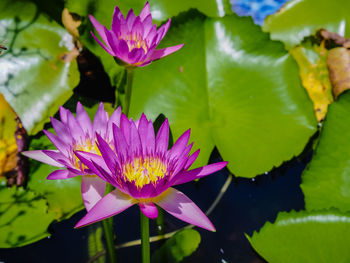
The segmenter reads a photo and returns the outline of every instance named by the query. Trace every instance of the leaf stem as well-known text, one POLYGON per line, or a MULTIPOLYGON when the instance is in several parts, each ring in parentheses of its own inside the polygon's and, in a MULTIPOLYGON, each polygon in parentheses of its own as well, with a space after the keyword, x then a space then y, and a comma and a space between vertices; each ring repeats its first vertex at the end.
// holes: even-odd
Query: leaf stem
POLYGON ((124 110, 124 114, 128 117, 130 105, 131 95, 132 91, 133 77, 133 69, 126 68, 127 74, 127 82, 125 96, 124 110))
POLYGON ((141 210, 140 211, 140 221, 141 237, 142 255, 142 263, 150 263, 150 250, 149 231, 149 219, 143 214, 141 210))

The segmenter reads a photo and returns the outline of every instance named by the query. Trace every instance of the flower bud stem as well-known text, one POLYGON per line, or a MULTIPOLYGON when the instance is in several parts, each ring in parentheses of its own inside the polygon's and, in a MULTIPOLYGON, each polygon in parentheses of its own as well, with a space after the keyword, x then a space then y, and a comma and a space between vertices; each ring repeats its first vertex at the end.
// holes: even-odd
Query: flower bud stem
POLYGON ((124 108, 124 113, 128 118, 130 103, 132 90, 133 78, 133 69, 128 69, 127 67, 126 71, 127 73, 127 77, 126 82, 127 80, 126 87, 125 95, 124 108))
POLYGON ((140 221, 141 237, 142 255, 142 263, 150 263, 150 251, 149 232, 149 219, 143 214, 141 210, 140 211, 140 221))

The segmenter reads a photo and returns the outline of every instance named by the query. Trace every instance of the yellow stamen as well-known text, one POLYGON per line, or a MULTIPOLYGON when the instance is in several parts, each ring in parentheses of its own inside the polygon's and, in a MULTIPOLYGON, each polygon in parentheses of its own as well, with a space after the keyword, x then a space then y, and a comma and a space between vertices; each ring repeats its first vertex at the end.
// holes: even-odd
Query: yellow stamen
POLYGON ((148 48, 145 40, 143 39, 138 35, 134 34, 131 34, 124 37, 123 38, 127 43, 129 48, 129 52, 133 50, 135 48, 140 48, 142 47, 145 52, 145 55, 148 51, 148 48))
MULTIPOLYGON (((96 144, 90 140, 90 137, 83 142, 79 144, 74 145, 74 151, 81 151, 88 152, 100 155, 101 157, 101 154, 96 144)), ((83 170, 83 171, 87 169, 86 165, 83 164, 73 152, 73 162, 75 166, 78 170, 83 170)))
POLYGON ((131 162, 126 163, 123 167, 123 173, 124 179, 135 184, 137 188, 141 188, 145 185, 151 183, 155 185, 159 179, 164 178, 167 168, 166 164, 158 158, 150 157, 146 157, 144 158, 140 157, 136 158, 131 162))

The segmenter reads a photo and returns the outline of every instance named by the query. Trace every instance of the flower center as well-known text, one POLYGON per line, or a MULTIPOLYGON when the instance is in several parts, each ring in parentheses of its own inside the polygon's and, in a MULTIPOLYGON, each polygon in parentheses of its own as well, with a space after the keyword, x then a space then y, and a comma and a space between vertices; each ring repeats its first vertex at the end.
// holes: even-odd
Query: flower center
MULTIPOLYGON (((84 141, 81 141, 81 142, 74 145, 73 150, 76 151, 81 151, 93 153, 100 155, 102 155, 101 154, 97 146, 94 142, 92 142, 90 138, 89 138, 84 141)), ((88 169, 86 165, 83 164, 73 152, 72 151, 73 156, 72 161, 75 167, 79 170, 84 171, 88 169)))
POLYGON ((145 40, 142 39, 141 36, 140 36, 136 34, 130 34, 122 38, 127 42, 129 48, 129 52, 136 48, 143 48, 144 52, 145 50, 145 55, 148 51, 148 48, 145 40))
POLYGON ((167 165, 160 158, 147 156, 142 158, 143 157, 134 158, 133 161, 127 163, 123 165, 123 171, 124 180, 134 183, 138 189, 143 187, 145 185, 151 183, 155 185, 157 181, 161 179, 165 176, 167 169, 167 165))

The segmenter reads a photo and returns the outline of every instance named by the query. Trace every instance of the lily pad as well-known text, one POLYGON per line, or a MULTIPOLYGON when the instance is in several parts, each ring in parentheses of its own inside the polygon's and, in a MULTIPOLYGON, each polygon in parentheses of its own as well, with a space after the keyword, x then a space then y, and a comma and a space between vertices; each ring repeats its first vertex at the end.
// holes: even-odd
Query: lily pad
POLYGON ((350 2, 346 0, 328 1, 330 0, 291 0, 284 5, 280 10, 266 19, 263 26, 263 30, 271 33, 271 38, 275 40, 280 40, 284 42, 287 48, 291 48, 298 44, 307 36, 313 35, 318 30, 322 28, 326 29, 331 32, 336 32, 340 35, 350 37, 350 15, 348 10, 350 9, 350 2))
POLYGON ((350 215, 340 213, 334 210, 329 211, 315 212, 300 212, 280 213, 274 223, 267 222, 259 232, 255 232, 252 237, 247 237, 253 247, 267 262, 274 263, 280 262, 289 263, 301 262, 305 263, 324 262, 349 262, 350 258, 350 250, 347 248, 350 241, 350 215))
POLYGON ((24 126, 30 134, 34 134, 41 129, 50 115, 57 111, 59 105, 70 97, 73 89, 79 81, 79 76, 76 61, 66 62, 64 58, 67 52, 74 48, 71 35, 59 25, 55 22, 51 21, 41 14, 35 4, 29 2, 4 0, 0 2, 0 7, 2 11, 0 15, 0 39, 4 40, 8 49, 0 58, 0 91, 18 114, 22 121, 24 126))
POLYGON ((338 100, 330 105, 328 113, 324 123, 319 142, 312 159, 308 167, 304 172, 302 176, 302 182, 301 187, 305 197, 306 210, 312 210, 327 209, 332 207, 336 207, 341 211, 350 211, 350 120, 350 93, 346 92, 345 94, 341 95, 338 100))
POLYGON ((7 188, 3 179, 0 186, 0 248, 6 248, 22 246, 39 240, 50 235, 47 231, 49 225, 53 220, 55 216, 53 213, 48 212, 48 208, 46 200, 37 195, 33 192, 20 188, 16 189, 15 187, 7 188))
POLYGON ((185 229, 180 231, 173 236, 169 239, 157 250, 155 252, 152 256, 152 263, 159 263, 163 262, 174 263, 180 262, 186 257, 191 255, 198 247, 201 240, 201 237, 197 230, 191 229, 185 229))
POLYGON ((162 48, 180 43, 186 44, 181 50, 142 69, 135 71, 135 76, 130 111, 132 117, 137 118, 143 112, 154 120, 161 112, 169 119, 174 138, 178 138, 185 130, 191 128, 191 139, 195 142, 194 148, 199 147, 201 151, 196 165, 206 164, 215 144, 223 159, 229 162, 229 168, 236 176, 252 177, 265 172, 298 154, 302 151, 310 137, 316 131, 316 123, 310 100, 300 83, 297 64, 284 48, 282 43, 270 40, 267 34, 262 32, 249 18, 240 18, 236 15, 215 19, 208 19, 195 12, 190 12, 177 17, 161 44, 162 48))

